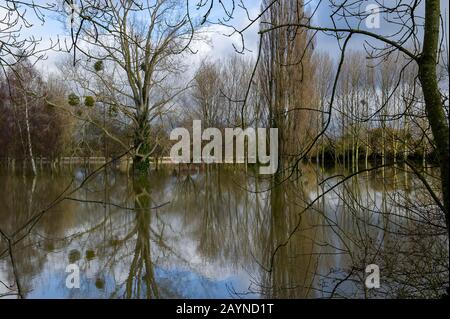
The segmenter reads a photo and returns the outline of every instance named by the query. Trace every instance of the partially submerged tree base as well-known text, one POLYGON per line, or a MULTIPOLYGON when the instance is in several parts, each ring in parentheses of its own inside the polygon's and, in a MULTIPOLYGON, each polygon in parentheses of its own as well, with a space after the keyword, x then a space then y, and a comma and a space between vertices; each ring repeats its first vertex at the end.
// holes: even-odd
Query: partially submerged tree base
POLYGON ((148 158, 146 159, 145 159, 141 157, 135 157, 133 160, 133 170, 134 174, 139 175, 147 175, 150 170, 150 162, 148 158))

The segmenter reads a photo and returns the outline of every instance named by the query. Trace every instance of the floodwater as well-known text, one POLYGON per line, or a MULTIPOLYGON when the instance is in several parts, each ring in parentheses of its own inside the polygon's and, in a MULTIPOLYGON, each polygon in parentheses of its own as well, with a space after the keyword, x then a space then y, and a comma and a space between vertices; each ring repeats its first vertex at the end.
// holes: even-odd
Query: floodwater
MULTIPOLYGON (((418 219, 417 210, 431 205, 419 181, 400 167, 363 173, 331 189, 349 173, 341 168, 323 169, 314 165, 306 165, 291 179, 280 184, 282 178, 254 177, 252 173, 238 168, 177 170, 165 169, 152 172, 148 178, 133 178, 122 171, 110 169, 95 174, 78 190, 70 194, 96 167, 71 167, 67 166, 58 169, 42 168, 35 178, 3 169, 0 174, 0 228, 11 240, 11 253, 6 239, 0 240, 0 296, 15 298, 18 291, 23 298, 284 298, 372 297, 377 298, 404 296, 437 297, 448 280, 448 242, 440 226, 425 228, 418 219), (365 282, 365 268, 370 263, 380 267, 381 288, 369 290, 365 282), (431 236, 415 237, 416 229, 436 232, 431 236), (415 253, 424 249, 437 258, 415 253), (75 276, 79 274, 79 289, 75 276), (57 204, 47 209, 56 200, 57 204)), ((431 225, 439 224, 443 220, 435 220, 431 225)))

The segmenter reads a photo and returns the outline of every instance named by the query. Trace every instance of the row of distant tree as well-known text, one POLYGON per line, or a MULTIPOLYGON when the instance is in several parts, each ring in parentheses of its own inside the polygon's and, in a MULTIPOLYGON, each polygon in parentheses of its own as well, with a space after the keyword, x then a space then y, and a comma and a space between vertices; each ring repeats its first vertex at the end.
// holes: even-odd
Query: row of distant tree
MULTIPOLYGON (((185 49, 192 39, 198 41, 194 26, 170 14, 182 10, 171 2, 161 1, 154 7, 142 8, 131 2, 123 5, 112 21, 105 20, 107 15, 95 16, 91 26, 106 25, 108 30, 81 28, 78 42, 86 47, 74 62, 71 57, 60 64, 60 73, 44 78, 26 58, 10 66, 1 81, 0 147, 4 158, 31 159, 35 157, 57 158, 61 156, 111 156, 132 148, 131 157, 145 169, 149 156, 167 156, 172 142, 168 140, 170 129, 180 125, 190 126, 192 119, 202 119, 205 126, 224 127, 250 126, 277 127, 279 131, 279 155, 287 163, 314 158, 322 161, 333 160, 351 164, 359 160, 418 157, 425 158, 434 152, 422 91, 417 78, 417 66, 409 63, 407 58, 397 55, 388 55, 375 58, 362 51, 346 51, 341 64, 328 54, 314 49, 315 33, 307 28, 301 28, 294 33, 290 28, 277 28, 261 36, 258 56, 250 58, 234 55, 222 61, 212 57, 201 63, 192 79, 185 76, 188 65, 183 61, 191 52, 185 49), (145 22, 134 18, 141 13, 148 13, 152 18, 145 22), (149 36, 144 30, 155 33, 149 36)), ((263 2, 262 6, 269 8, 261 16, 260 29, 264 30, 267 25, 296 25, 309 19, 302 4, 295 0, 275 5, 263 2)), ((441 84, 448 80, 448 69, 438 62, 438 79, 441 84)), ((106 6, 102 10, 109 12, 114 7, 106 6)))
MULTIPOLYGON (((268 126, 277 127, 281 130, 280 139, 293 142, 282 144, 281 154, 287 156, 299 151, 309 143, 321 127, 330 94, 333 71, 333 61, 328 54, 312 52, 310 62, 316 66, 296 86, 290 85, 282 74, 276 78, 263 67, 251 78, 254 60, 233 56, 223 61, 210 59, 200 65, 189 87, 174 104, 173 109, 154 119, 150 127, 155 137, 151 140, 154 156, 167 156, 171 143, 168 137, 172 127, 182 125, 189 127, 194 119, 202 119, 204 127, 239 127, 243 118, 246 126, 268 126), (265 91, 270 86, 276 86, 276 94, 295 101, 269 100, 265 91), (251 87, 245 106, 242 101, 250 81, 256 83, 251 87)), ((84 75, 68 62, 63 70, 73 75, 64 81, 63 74, 55 74, 45 78, 29 61, 25 60, 8 71, 0 86, 0 147, 4 158, 26 159, 33 156, 54 159, 63 156, 109 156, 119 153, 124 145, 132 145, 132 125, 114 104, 105 103, 95 90, 72 89, 82 87, 79 79, 84 75)), ((338 159, 351 162, 357 159, 419 157, 426 157, 432 150, 427 137, 430 133, 424 119, 423 102, 411 70, 398 84, 391 69, 396 67, 395 61, 389 60, 372 67, 364 57, 364 53, 355 51, 344 66, 336 95, 335 114, 331 127, 307 156, 323 160, 338 159), (383 110, 374 118, 367 117, 385 103, 383 110), (394 92, 387 102, 383 102, 390 93, 394 92)), ((99 64, 90 63, 92 68, 99 68, 99 64)))

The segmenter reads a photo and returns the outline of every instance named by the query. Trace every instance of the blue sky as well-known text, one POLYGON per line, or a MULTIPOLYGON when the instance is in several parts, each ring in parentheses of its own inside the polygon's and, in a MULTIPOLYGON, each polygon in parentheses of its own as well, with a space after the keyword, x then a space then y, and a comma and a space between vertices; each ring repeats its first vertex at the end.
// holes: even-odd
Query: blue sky
MULTIPOLYGON (((233 43, 239 48, 241 43, 238 36, 230 37, 224 35, 230 33, 231 29, 215 24, 209 24, 203 28, 208 31, 208 41, 194 44, 194 49, 198 50, 197 56, 192 56, 192 63, 195 64, 207 57, 220 58, 234 53, 233 43)), ((42 39, 41 47, 47 47, 51 41, 61 40, 62 42, 67 39, 67 31, 64 26, 64 22, 59 19, 53 14, 47 14, 45 25, 36 19, 31 19, 34 24, 32 28, 24 29, 23 36, 34 36, 42 39)), ((339 46, 335 39, 320 34, 317 38, 317 49, 328 51, 335 59, 339 53, 339 46)), ((246 48, 251 51, 245 54, 256 55, 257 42, 258 38, 258 23, 253 23, 255 24, 244 33, 246 48)), ((330 26, 330 13, 328 1, 322 1, 321 5, 315 15, 314 24, 322 26, 330 26)), ((38 66, 42 70, 47 73, 56 71, 55 62, 63 58, 64 53, 60 52, 47 52, 47 61, 41 61, 38 66)), ((249 23, 246 12, 240 8, 236 6, 233 18, 229 23, 236 27, 242 27, 249 23)), ((259 12, 261 0, 243 0, 251 17, 256 17, 259 12)), ((223 9, 216 1, 209 18, 210 22, 216 22, 225 17, 223 9)), ((199 20, 206 11, 206 7, 200 8, 198 11, 195 6, 196 0, 189 0, 191 16, 199 20)), ((349 47, 356 49, 362 49, 362 45, 364 41, 365 37, 361 36, 354 36, 349 47)), ((393 32, 392 25, 381 21, 380 30, 376 30, 377 33, 385 34, 393 32)), ((447 0, 441 0, 441 11, 448 19, 449 5, 447 0)), ((232 0, 223 1, 229 10, 231 7, 232 0)), ((310 7, 316 6, 317 0, 310 1, 310 7)), ((395 0, 383 0, 388 4, 395 0)), ((420 8, 417 12, 421 13, 424 8, 420 8)), ((367 1, 368 4, 374 1, 367 1)))

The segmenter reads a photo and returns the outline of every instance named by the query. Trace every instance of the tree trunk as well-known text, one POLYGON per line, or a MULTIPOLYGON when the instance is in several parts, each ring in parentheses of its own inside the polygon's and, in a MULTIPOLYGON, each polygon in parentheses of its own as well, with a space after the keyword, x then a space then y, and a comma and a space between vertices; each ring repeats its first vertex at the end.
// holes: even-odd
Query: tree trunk
POLYGON ((29 120, 28 103, 27 97, 25 97, 25 116, 27 133, 28 147, 29 154, 31 163, 32 169, 34 175, 37 175, 37 171, 36 166, 33 155, 31 139, 30 128, 29 120))
POLYGON ((142 175, 147 174, 149 170, 150 166, 149 155, 150 157, 150 146, 149 142, 150 136, 149 127, 147 121, 147 117, 141 116, 139 119, 139 123, 136 129, 134 139, 134 145, 135 147, 133 159, 133 167, 135 172, 142 175))
POLYGON ((441 182, 445 212, 444 212, 448 233, 449 231, 449 189, 449 129, 438 85, 436 72, 437 56, 439 41, 440 5, 439 0, 427 0, 425 3, 425 25, 423 47, 422 55, 418 58, 419 74, 419 79, 421 83, 424 97, 426 114, 433 134, 434 141, 438 154, 440 165, 441 182))

